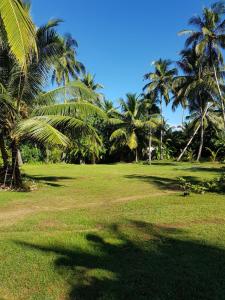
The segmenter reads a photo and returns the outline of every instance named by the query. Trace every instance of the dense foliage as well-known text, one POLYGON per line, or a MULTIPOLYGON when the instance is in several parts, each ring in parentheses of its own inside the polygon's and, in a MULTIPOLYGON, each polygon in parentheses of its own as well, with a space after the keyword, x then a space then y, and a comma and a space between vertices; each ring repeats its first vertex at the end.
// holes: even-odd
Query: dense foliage
POLYGON ((188 35, 184 48, 180 53, 180 59, 176 63, 160 58, 153 63, 153 69, 144 76, 146 83, 139 95, 128 93, 125 99, 120 99, 118 108, 103 95, 104 86, 96 82, 94 76, 85 72, 85 67, 77 58, 77 42, 70 34, 60 35, 57 30, 61 20, 51 20, 39 28, 35 27, 30 16, 28 3, 18 0, 2 0, 0 6, 0 151, 2 159, 2 167, 0 173, 1 183, 18 186, 22 183, 19 165, 23 162, 56 162, 61 161, 69 163, 106 163, 120 161, 146 160, 150 164, 155 159, 199 160, 204 159, 225 161, 225 142, 224 73, 223 50, 225 46, 225 2, 217 2, 208 8, 204 8, 202 14, 191 18, 188 24, 195 29, 184 30, 179 33, 188 35), (166 121, 162 107, 163 101, 167 105, 170 101, 174 110, 181 105, 183 112, 180 126, 172 127, 166 121), (53 90, 44 92, 48 77, 59 86, 53 90))

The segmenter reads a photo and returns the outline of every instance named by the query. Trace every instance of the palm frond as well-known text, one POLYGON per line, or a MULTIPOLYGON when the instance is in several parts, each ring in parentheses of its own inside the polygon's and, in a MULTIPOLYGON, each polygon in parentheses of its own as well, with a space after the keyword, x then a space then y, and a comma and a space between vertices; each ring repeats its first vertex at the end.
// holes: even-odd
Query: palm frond
POLYGON ((102 118, 107 119, 105 112, 104 112, 98 107, 90 103, 79 101, 77 102, 73 102, 62 104, 58 104, 46 106, 41 107, 34 110, 33 113, 34 116, 55 115, 70 116, 75 116, 80 115, 88 117, 88 116, 93 115, 97 115, 102 118))
POLYGON ((35 51, 37 54, 37 48, 35 38, 35 28, 32 22, 28 12, 23 6, 22 2, 19 0, 0 0, 0 13, 7 35, 8 42, 10 46, 11 51, 14 55, 22 68, 27 69, 27 64, 29 57, 31 51, 35 51))
POLYGON ((42 94, 38 96, 37 103, 40 98, 40 101, 44 99, 49 101, 50 102, 62 101, 74 99, 81 99, 79 98, 86 100, 92 99, 96 99, 96 94, 87 87, 80 81, 71 81, 65 86, 59 87, 55 89, 42 94))
POLYGON ((33 118, 29 118, 31 119, 24 120, 18 123, 13 133, 14 138, 18 139, 19 140, 26 139, 38 142, 44 144, 52 146, 61 146, 66 147, 70 145, 70 141, 67 137, 52 126, 43 120, 33 118))

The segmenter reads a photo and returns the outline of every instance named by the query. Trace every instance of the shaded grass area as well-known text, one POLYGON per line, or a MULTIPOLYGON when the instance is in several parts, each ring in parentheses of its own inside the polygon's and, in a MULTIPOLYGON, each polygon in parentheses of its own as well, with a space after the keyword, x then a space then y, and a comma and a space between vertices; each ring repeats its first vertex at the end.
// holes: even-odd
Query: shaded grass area
POLYGON ((123 164, 104 166, 70 166, 66 165, 38 166, 25 165, 24 170, 30 177, 37 179, 39 189, 31 193, 0 193, 0 212, 0 299, 146 299, 225 299, 225 206, 224 195, 208 194, 203 196, 193 195, 184 199, 176 189, 177 176, 189 177, 193 180, 210 179, 219 174, 222 166, 211 164, 196 165, 171 163, 166 162, 150 166, 123 164), (50 185, 55 182, 58 186, 50 185))

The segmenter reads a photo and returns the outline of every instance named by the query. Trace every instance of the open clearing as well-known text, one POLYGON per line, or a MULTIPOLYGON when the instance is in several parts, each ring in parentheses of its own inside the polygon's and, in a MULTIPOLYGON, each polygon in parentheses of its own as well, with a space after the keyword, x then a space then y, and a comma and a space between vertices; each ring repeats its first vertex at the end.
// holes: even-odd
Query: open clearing
POLYGON ((153 166, 130 164, 100 165, 25 165, 22 170, 38 184, 38 189, 30 193, 18 192, 0 192, 0 270, 0 299, 8 300, 15 299, 59 299, 158 299, 198 299, 225 299, 225 196, 208 193, 204 195, 193 194, 185 199, 177 189, 177 177, 182 176, 194 181, 212 178, 221 174, 224 170, 222 165, 209 163, 197 164, 164 162, 151 165, 153 166))

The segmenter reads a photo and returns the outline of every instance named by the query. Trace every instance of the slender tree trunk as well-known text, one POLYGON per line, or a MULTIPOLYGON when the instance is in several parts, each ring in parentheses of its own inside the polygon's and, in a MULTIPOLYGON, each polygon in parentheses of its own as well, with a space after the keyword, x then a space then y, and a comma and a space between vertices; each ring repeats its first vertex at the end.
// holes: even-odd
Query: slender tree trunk
POLYGON ((201 123, 200 128, 201 126, 201 132, 200 143, 199 150, 197 158, 197 162, 200 160, 202 152, 204 140, 204 121, 202 116, 201 118, 201 123))
POLYGON ((135 160, 137 164, 138 161, 138 151, 136 147, 135 152, 135 160))
POLYGON ((149 128, 149 165, 151 165, 152 161, 152 150, 151 152, 152 144, 152 138, 151 125, 149 128))
POLYGON ((160 107, 161 123, 160 138, 160 160, 163 160, 163 121, 162 106, 162 94, 161 96, 160 103, 160 107))
POLYGON ((221 106, 222 112, 222 114, 224 125, 225 128, 225 113, 224 102, 222 93, 220 88, 219 81, 217 75, 216 69, 214 64, 213 63, 214 74, 216 81, 220 97, 221 106))
POLYGON ((23 165, 23 161, 22 157, 21 152, 18 148, 18 162, 19 166, 22 166, 23 165))
MULTIPOLYGON (((197 133, 200 128, 201 124, 199 124, 195 130, 193 134, 189 140, 187 144, 181 153, 177 160, 179 162, 183 156, 187 149, 191 143, 193 139, 197 133)), ((204 119, 209 107, 208 104, 203 114, 202 118, 204 119)))
POLYGON ((182 130, 184 127, 184 115, 185 109, 182 105, 182 130))
POLYGON ((11 185, 18 187, 20 187, 22 185, 22 181, 21 174, 18 161, 18 146, 15 140, 13 140, 11 145, 12 157, 12 178, 11 185))
POLYGON ((9 158, 6 148, 4 137, 2 133, 0 133, 0 149, 3 161, 4 170, 5 169, 7 169, 9 165, 9 158))

